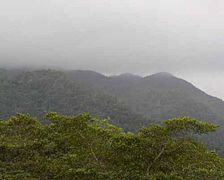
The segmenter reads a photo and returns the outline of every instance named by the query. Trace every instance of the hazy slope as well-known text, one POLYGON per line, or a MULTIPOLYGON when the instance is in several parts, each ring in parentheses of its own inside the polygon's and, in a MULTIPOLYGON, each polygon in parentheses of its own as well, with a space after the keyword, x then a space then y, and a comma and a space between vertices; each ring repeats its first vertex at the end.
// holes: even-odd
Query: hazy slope
POLYGON ((167 119, 179 116, 190 116, 202 120, 218 124, 220 127, 217 132, 203 138, 203 140, 207 142, 212 149, 214 148, 219 151, 220 154, 224 155, 224 145, 223 141, 224 131, 224 102, 216 97, 213 97, 200 90, 190 83, 182 79, 180 79, 168 73, 158 73, 143 78, 135 75, 127 74, 123 74, 119 76, 106 77, 97 73, 86 71, 75 71, 71 72, 67 72, 69 78, 76 82, 80 82, 88 87, 119 98, 127 104, 132 111, 139 113, 147 119, 150 119, 156 122, 161 122, 161 120, 167 119))
POLYGON ((140 113, 145 116, 151 119, 159 121, 161 120, 178 116, 191 116, 195 118, 201 119, 217 123, 221 123, 224 116, 224 102, 217 98, 210 96, 197 88, 190 83, 184 80, 178 78, 168 73, 159 73, 149 76, 143 78, 135 75, 127 74, 123 74, 119 76, 106 77, 97 73, 86 71, 73 71, 67 73, 72 80, 76 82, 80 82, 88 87, 96 89, 100 91, 117 97, 124 101, 134 111, 140 113))
POLYGON ((92 71, 73 71, 63 72, 47 70, 29 72, 0 70, 0 118, 4 118, 17 112, 24 112, 29 113, 35 116, 42 116, 43 112, 50 111, 56 111, 67 115, 76 114, 83 112, 87 112, 105 117, 110 116, 113 123, 117 124, 128 130, 135 130, 144 125, 153 122, 159 123, 163 120, 179 116, 190 116, 198 119, 215 123, 221 126, 219 130, 212 136, 206 137, 212 147, 219 148, 221 153, 223 153, 224 145, 222 138, 224 134, 224 122, 223 118, 224 102, 217 98, 210 96, 197 88, 187 81, 180 79, 168 73, 159 73, 146 77, 142 77, 130 74, 123 74, 119 76, 108 77, 92 71))
POLYGON ((69 115, 87 112, 105 117, 111 116, 112 122, 121 126, 128 130, 138 129, 146 120, 136 113, 133 112, 125 106, 125 104, 113 97, 84 87, 80 84, 69 80, 63 72, 47 70, 30 72, 21 72, 13 76, 9 76, 10 71, 2 71, 0 72, 2 73, 0 81, 0 118, 4 118, 19 112, 29 113, 35 116, 42 116, 43 113, 47 111, 56 111, 60 113, 69 115))

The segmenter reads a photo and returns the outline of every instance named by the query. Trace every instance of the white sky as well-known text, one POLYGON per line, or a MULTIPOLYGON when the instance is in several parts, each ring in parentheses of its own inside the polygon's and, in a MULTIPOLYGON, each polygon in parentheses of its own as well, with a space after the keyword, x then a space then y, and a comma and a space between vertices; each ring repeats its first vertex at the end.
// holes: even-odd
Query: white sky
POLYGON ((140 74, 149 74, 161 71, 167 71, 186 79, 210 94, 224 99, 224 0, 171 0, 167 1, 163 0, 0 0, 0 65, 3 67, 24 67, 28 66, 45 67, 56 67, 72 69, 89 69, 109 74, 115 74, 125 72, 130 72, 140 74))

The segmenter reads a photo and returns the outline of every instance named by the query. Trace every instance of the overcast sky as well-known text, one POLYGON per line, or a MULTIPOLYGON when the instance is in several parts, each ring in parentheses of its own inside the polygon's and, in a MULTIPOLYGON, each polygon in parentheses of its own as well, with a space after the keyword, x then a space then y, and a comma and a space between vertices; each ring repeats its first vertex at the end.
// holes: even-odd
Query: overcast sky
POLYGON ((97 71, 108 74, 116 74, 126 72, 130 72, 144 75, 162 71, 168 71, 193 83, 200 88, 210 94, 224 99, 224 0, 218 0, 106 0, 0 0, 0 63, 1 67, 49 67, 71 69, 88 69, 97 71))

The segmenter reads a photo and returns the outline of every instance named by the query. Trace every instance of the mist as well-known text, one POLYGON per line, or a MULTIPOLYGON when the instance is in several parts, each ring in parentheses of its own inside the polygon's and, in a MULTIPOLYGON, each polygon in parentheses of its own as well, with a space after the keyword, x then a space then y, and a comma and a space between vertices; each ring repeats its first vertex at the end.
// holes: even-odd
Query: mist
POLYGON ((68 69, 87 69, 97 71, 106 74, 117 74, 127 72, 143 75, 146 75, 162 71, 166 71, 191 82, 198 87, 210 94, 218 97, 224 99, 224 74, 223 70, 224 64, 224 2, 221 0, 181 0, 161 1, 143 0, 139 1, 135 0, 102 0, 98 1, 90 0, 22 0, 18 1, 14 0, 1 0, 0 13, 0 66, 4 68, 45 68, 68 69))

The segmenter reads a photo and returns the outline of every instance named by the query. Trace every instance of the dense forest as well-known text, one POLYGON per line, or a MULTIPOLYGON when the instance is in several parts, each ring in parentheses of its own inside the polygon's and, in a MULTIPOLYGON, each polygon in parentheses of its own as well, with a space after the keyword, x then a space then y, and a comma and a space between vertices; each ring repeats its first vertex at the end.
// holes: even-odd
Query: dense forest
MULTIPOLYGON (((48 70, 30 72, 16 71, 10 71, 2 70, 0 77, 0 118, 3 119, 12 115, 14 115, 18 112, 27 113, 40 118, 45 113, 43 112, 54 111, 67 115, 71 115, 86 112, 105 118, 110 117, 113 123, 121 126, 127 130, 135 130, 139 128, 147 122, 146 118, 134 112, 115 97, 86 88, 79 83, 69 80, 63 72, 48 70)), ((43 118, 41 122, 45 122, 43 118)))
POLYGON ((112 76, 108 77, 92 71, 84 71, 76 70, 72 71, 66 72, 67 76, 74 82, 79 83, 91 89, 117 97, 125 103, 132 111, 141 115, 148 120, 146 124, 152 122, 161 123, 162 120, 175 117, 188 116, 208 122, 214 123, 220 126, 216 132, 211 135, 203 137, 203 141, 209 145, 211 149, 215 149, 219 151, 220 154, 224 155, 224 145, 223 141, 224 131, 224 103, 222 100, 207 94, 190 83, 182 79, 176 77, 169 73, 163 72, 144 77, 131 74, 123 74, 116 76, 112 76))
POLYGON ((91 71, 66 71, 44 70, 33 71, 29 70, 10 70, 0 69, 0 119, 4 119, 17 113, 27 113, 39 118, 41 122, 47 123, 47 120, 42 117, 45 112, 54 111, 66 115, 73 115, 87 112, 102 118, 111 118, 110 122, 121 127, 126 131, 136 132, 140 128, 152 123, 161 124, 163 120, 177 117, 188 116, 219 125, 219 127, 215 133, 202 136, 202 140, 209 145, 210 149, 215 150, 224 156, 224 145, 223 141, 224 129, 224 102, 217 98, 208 95, 191 84, 168 73, 160 73, 145 77, 142 77, 130 74, 124 74, 117 76, 107 76, 91 71))
POLYGON ((217 180, 224 179, 224 160, 218 156, 215 152, 210 151, 202 144, 197 141, 196 135, 205 134, 215 131, 216 127, 215 125, 186 117, 167 120, 161 125, 150 125, 141 129, 135 133, 130 132, 126 133, 120 128, 109 123, 108 120, 100 120, 87 114, 82 114, 78 116, 63 116, 56 113, 47 113, 45 118, 50 122, 47 124, 41 124, 39 120, 28 115, 24 114, 18 114, 4 121, 0 121, 0 152, 0 179, 14 179, 18 180, 33 179, 78 179, 82 180, 101 179, 121 180, 124 179, 150 179, 154 180, 159 179, 175 179, 179 180, 183 179, 190 180, 194 179, 201 180, 217 180))
POLYGON ((0 0, 0 180, 224 180, 224 0, 174 0, 170 1, 160 0, 0 0))

